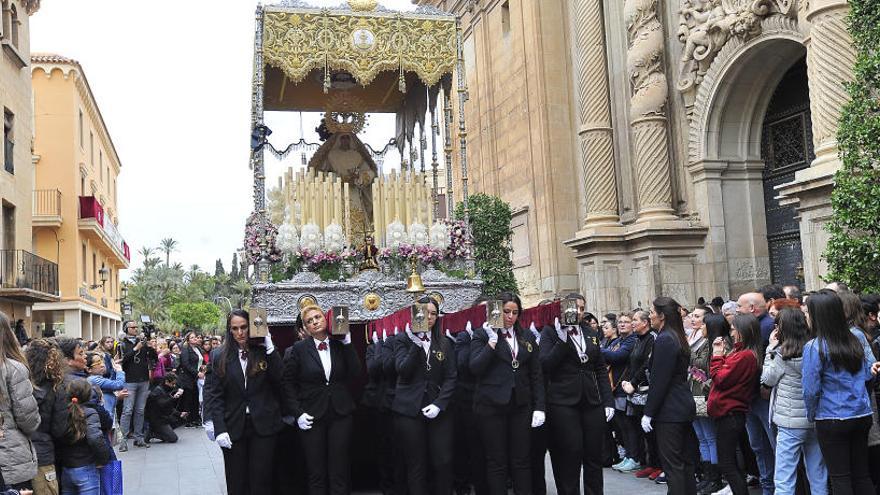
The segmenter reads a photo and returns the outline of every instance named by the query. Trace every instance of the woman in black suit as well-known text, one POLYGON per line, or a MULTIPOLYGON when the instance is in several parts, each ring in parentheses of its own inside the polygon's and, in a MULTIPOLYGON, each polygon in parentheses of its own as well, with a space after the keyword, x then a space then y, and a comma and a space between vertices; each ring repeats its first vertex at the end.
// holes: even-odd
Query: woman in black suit
POLYGON ((249 343, 249 314, 241 309, 231 311, 227 318, 226 342, 212 353, 204 390, 206 420, 212 422, 217 444, 222 447, 228 493, 232 495, 271 494, 273 455, 277 435, 282 429, 281 379, 283 370, 281 358, 275 350, 269 335, 265 337, 263 346, 249 343))
POLYGON ((391 409, 394 414, 396 440, 405 465, 409 495, 425 495, 429 493, 428 482, 428 466, 430 462, 431 494, 436 495, 448 495, 452 493, 453 416, 449 407, 455 388, 457 372, 455 354, 451 341, 444 336, 438 321, 439 304, 428 296, 418 301, 424 312, 431 331, 414 335, 407 324, 404 337, 394 340, 393 349, 397 377, 395 396, 391 409))
POLYGON ((549 419, 551 454, 554 460, 554 474, 558 493, 562 495, 576 495, 580 493, 579 483, 582 466, 584 491, 585 495, 601 495, 603 491, 602 457, 604 452, 600 444, 606 433, 606 422, 611 420, 614 414, 614 404, 604 359, 596 338, 586 335, 576 326, 562 327, 557 317, 554 326, 545 327, 542 334, 540 350, 540 359, 547 381, 546 399, 549 419))
POLYGON ((656 431, 656 440, 663 469, 667 479, 668 493, 679 495, 696 495, 694 450, 698 440, 692 426, 695 415, 695 404, 692 393, 687 384, 688 369, 690 362, 690 348, 684 330, 680 311, 681 307, 675 300, 668 297, 659 297, 653 301, 650 313, 651 326, 658 330, 650 360, 650 387, 641 422, 644 432, 656 431))
POLYGON ((515 493, 519 495, 528 495, 532 493, 532 484, 530 464, 530 428, 540 426, 545 422, 543 381, 537 346, 533 335, 518 323, 521 307, 520 299, 513 293, 502 293, 500 297, 503 307, 503 329, 494 329, 487 324, 475 331, 471 343, 470 369, 475 379, 474 410, 479 419, 480 428, 487 459, 487 481, 490 495, 506 495, 507 489, 508 468, 515 493))
POLYGON ((199 396, 197 383, 199 379, 205 378, 203 373, 204 365, 204 358, 200 350, 201 342, 196 332, 189 332, 185 338, 186 343, 182 348, 178 366, 178 383, 184 391, 181 401, 181 410, 188 413, 186 426, 199 426, 201 422, 199 411, 199 396))
POLYGON ((310 304, 301 310, 303 324, 309 336, 293 345, 284 362, 283 385, 288 408, 296 418, 308 474, 309 494, 314 495, 347 495, 350 491, 350 445, 353 426, 352 413, 356 407, 348 388, 350 381, 361 373, 361 367, 349 333, 342 339, 329 339, 326 320, 321 308, 310 304))

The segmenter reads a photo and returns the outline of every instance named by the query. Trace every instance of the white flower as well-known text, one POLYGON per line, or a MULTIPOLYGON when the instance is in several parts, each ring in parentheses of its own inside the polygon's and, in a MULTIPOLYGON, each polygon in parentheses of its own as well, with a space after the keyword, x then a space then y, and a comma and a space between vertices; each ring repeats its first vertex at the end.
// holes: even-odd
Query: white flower
POLYGON ((283 252, 281 253, 290 254, 296 252, 299 247, 299 238, 296 229, 292 224, 284 223, 279 227, 276 242, 277 247, 283 252))
POLYGON ((393 249, 399 247, 400 244, 408 241, 405 226, 400 222, 396 220, 388 224, 386 231, 386 246, 393 249))
POLYGON ((448 226, 444 223, 438 221, 433 224, 430 230, 430 243, 431 247, 441 250, 445 250, 448 248, 450 235, 448 226))
POLYGON ((309 223, 302 226, 301 231, 300 247, 314 253, 320 252, 322 245, 322 235, 318 226, 312 223, 309 223))
POLYGON ((429 241, 428 231, 426 226, 420 223, 416 222, 411 224, 409 229, 410 235, 410 243, 416 246, 428 245, 429 241))
POLYGON ((334 222, 326 227, 324 233, 324 247, 327 252, 338 253, 344 249, 346 242, 342 226, 334 222))

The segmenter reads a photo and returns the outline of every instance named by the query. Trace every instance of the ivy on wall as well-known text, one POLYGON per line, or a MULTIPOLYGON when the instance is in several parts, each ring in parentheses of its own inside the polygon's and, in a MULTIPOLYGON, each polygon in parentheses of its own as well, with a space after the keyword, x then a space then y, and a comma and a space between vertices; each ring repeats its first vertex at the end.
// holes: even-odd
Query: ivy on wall
POLYGON ((833 213, 828 229, 831 235, 825 254, 829 267, 828 279, 845 281, 853 290, 868 293, 880 293, 880 50, 880 3, 876 0, 850 0, 851 10, 847 21, 857 53, 853 82, 847 88, 851 100, 843 109, 837 136, 843 165, 837 174, 831 198, 833 213))
MULTIPOLYGON (((491 297, 505 291, 517 291, 516 281, 512 272, 511 247, 512 231, 510 226, 512 218, 512 210, 509 204, 494 196, 478 193, 468 197, 470 228, 473 239, 475 266, 484 283, 483 293, 491 297)), ((464 203, 459 202, 455 210, 456 219, 464 218, 464 203)))

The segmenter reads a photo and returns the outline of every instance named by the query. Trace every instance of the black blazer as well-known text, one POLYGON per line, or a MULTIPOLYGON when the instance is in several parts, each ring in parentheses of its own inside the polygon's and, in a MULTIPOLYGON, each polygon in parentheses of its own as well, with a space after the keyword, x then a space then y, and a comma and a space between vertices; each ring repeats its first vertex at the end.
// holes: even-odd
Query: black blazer
POLYGON ((467 331, 462 331, 456 335, 456 340, 454 345, 456 356, 458 372, 456 383, 456 390, 455 399, 457 403, 464 407, 473 407, 473 397, 475 385, 473 376, 470 370, 470 345, 472 338, 467 331))
POLYGON ((397 373, 397 380, 394 400, 391 408, 393 412, 412 417, 421 417, 421 409, 433 403, 443 411, 447 410, 455 389, 457 370, 454 350, 450 340, 433 332, 427 359, 423 348, 416 345, 406 336, 394 340, 393 347, 394 360, 397 373))
POLYGON ((393 346, 395 341, 402 336, 406 339, 405 334, 391 335, 382 343, 381 354, 381 358, 385 381, 386 385, 385 390, 385 395, 382 402, 382 409, 390 409, 395 396, 397 379, 397 374, 394 357, 393 346))
POLYGON ((474 332, 470 345, 470 370, 475 377, 474 408, 476 412, 493 414, 505 412, 512 399, 517 406, 529 406, 534 410, 545 411, 545 392, 537 345, 532 334, 527 330, 517 331, 519 368, 512 368, 512 352, 505 339, 500 334, 494 351, 488 344, 488 335, 484 329, 478 328, 474 332))
MULTIPOLYGON (((183 388, 192 389, 196 387, 197 377, 201 360, 195 354, 192 348, 187 344, 181 348, 181 350, 177 372, 178 380, 179 385, 183 388)), ((201 354, 201 351, 197 350, 195 351, 201 354)))
POLYGON ((583 402, 591 406, 613 407, 613 399, 607 375, 607 369, 600 349, 592 337, 585 335, 585 348, 588 362, 582 364, 576 348, 570 337, 565 343, 560 340, 554 326, 545 326, 541 334, 540 359, 547 383, 546 403, 571 407, 583 402))
POLYGON ((314 338, 309 337, 295 343, 284 361, 283 383, 288 409, 297 417, 306 412, 317 420, 323 417, 331 406, 338 415, 349 415, 356 407, 348 387, 349 382, 361 373, 360 363, 353 345, 344 345, 340 340, 328 339, 331 359, 331 372, 329 382, 325 376, 324 369, 317 351, 314 338))
POLYGON ((385 396, 386 381, 385 379, 383 355, 383 343, 381 340, 376 343, 371 343, 366 347, 365 358, 368 378, 368 382, 364 389, 361 401, 364 406, 371 408, 378 409, 382 406, 385 396))
POLYGON ((244 428, 247 409, 256 433, 262 436, 274 435, 282 429, 283 401, 281 390, 282 362, 278 352, 267 355, 264 347, 251 347, 249 359, 254 360, 254 367, 245 384, 245 378, 236 353, 227 358, 222 354, 225 346, 212 351, 203 392, 205 417, 214 423, 215 436, 227 432, 233 442, 241 438, 244 428), (224 376, 217 374, 217 363, 222 359, 226 359, 224 376))
POLYGON ((692 392, 687 383, 688 368, 690 363, 688 355, 684 353, 678 340, 674 335, 672 330, 665 329, 659 333, 654 342, 652 354, 650 360, 650 373, 649 377, 650 389, 643 414, 661 422, 691 422, 695 417, 695 404, 692 392))

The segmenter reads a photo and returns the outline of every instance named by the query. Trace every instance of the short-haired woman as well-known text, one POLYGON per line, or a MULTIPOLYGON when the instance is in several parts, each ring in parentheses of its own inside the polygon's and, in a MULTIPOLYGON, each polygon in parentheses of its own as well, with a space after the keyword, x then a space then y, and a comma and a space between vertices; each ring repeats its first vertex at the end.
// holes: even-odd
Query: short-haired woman
POLYGON ((285 357, 283 383, 288 410, 295 416, 306 461, 309 491, 310 495, 347 495, 350 491, 350 447, 353 425, 352 414, 355 404, 347 386, 362 373, 360 364, 348 333, 343 339, 330 338, 326 319, 323 312, 318 306, 310 305, 301 309, 301 318, 308 337, 295 343, 285 357))

